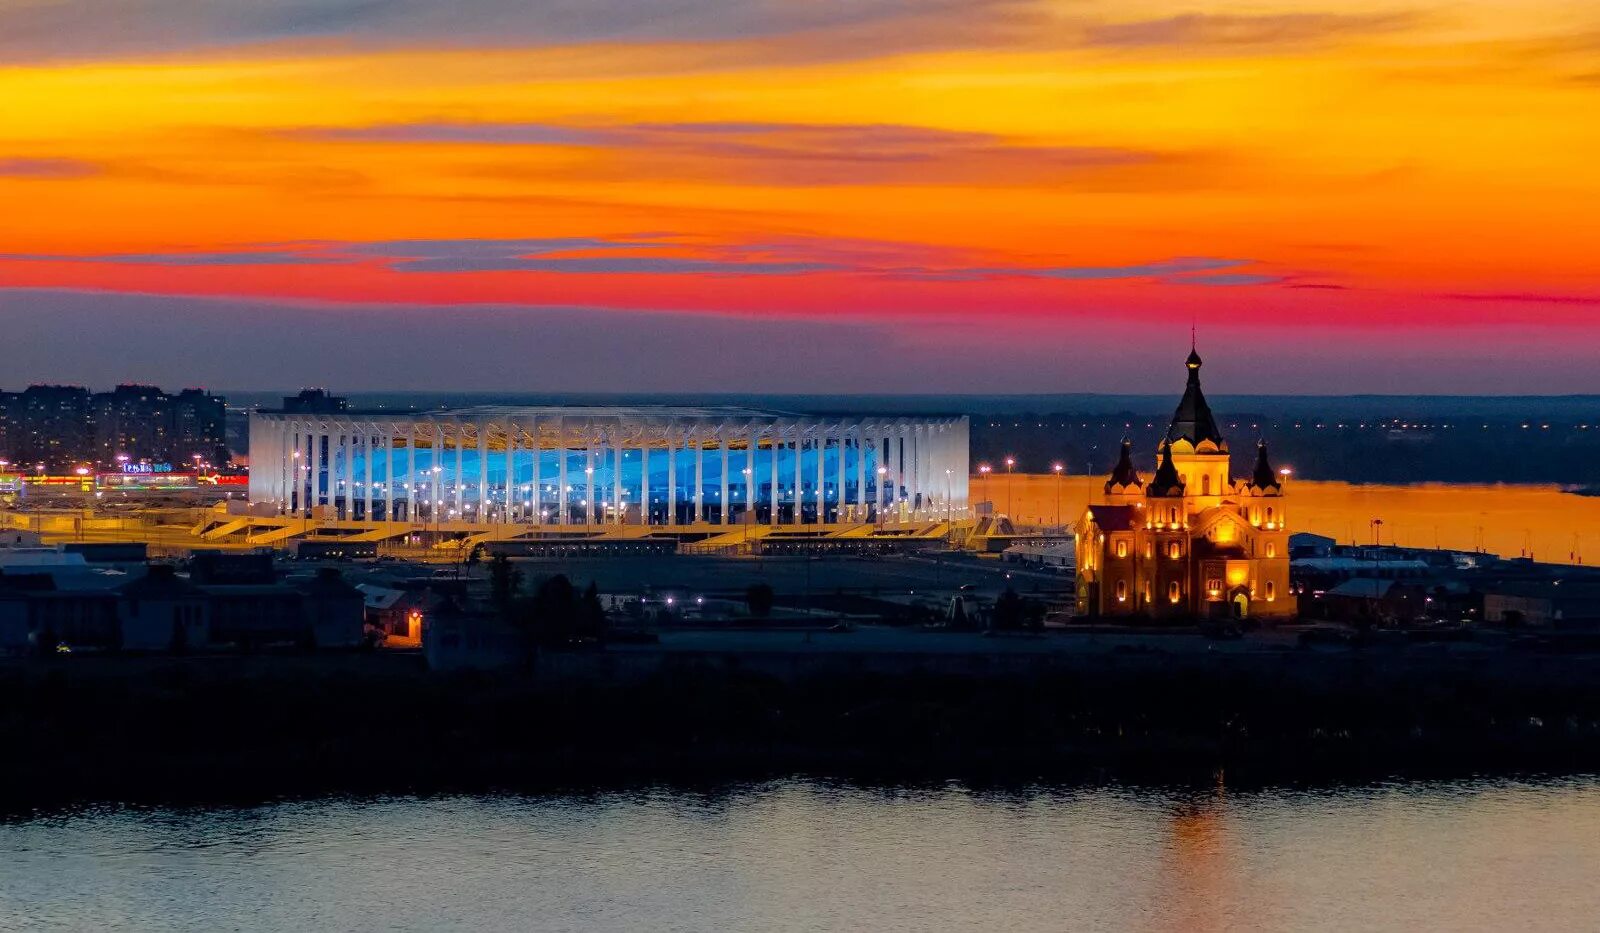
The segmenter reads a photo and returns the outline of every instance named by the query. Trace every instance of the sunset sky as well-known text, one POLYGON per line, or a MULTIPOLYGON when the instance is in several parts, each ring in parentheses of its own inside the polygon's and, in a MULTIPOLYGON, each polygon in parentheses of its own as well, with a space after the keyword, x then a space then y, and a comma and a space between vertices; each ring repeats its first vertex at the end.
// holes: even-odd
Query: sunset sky
POLYGON ((1575 0, 1358 0, 1211 4, 1132 0, 0 0, 0 333, 7 334, 0 389, 36 381, 342 389, 1171 392, 1195 322, 1214 392, 1600 393, 1600 4, 1575 0))

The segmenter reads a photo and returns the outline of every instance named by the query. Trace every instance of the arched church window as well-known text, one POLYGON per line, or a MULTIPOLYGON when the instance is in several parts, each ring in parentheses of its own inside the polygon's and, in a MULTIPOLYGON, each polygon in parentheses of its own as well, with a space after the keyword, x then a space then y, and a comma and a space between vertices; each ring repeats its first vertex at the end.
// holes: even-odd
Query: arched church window
POLYGON ((1127 581, 1119 579, 1116 584, 1116 597, 1119 602, 1125 602, 1127 597, 1127 581))
POLYGON ((1168 589, 1168 597, 1171 603, 1178 603, 1181 597, 1181 589, 1180 584, 1176 581, 1170 581, 1168 589))
POLYGON ((1174 506, 1169 509, 1169 523, 1176 524, 1177 520, 1177 510, 1174 506))
POLYGON ((1266 556, 1269 558, 1276 558, 1276 549, 1275 542, 1268 542, 1266 545, 1266 556))
POLYGON ((1265 585, 1265 599, 1270 602, 1275 600, 1275 583, 1272 581, 1267 581, 1265 585))
POLYGON ((1169 543, 1168 550, 1169 558, 1174 559, 1180 558, 1181 554, 1181 547, 1179 543, 1175 541, 1169 543))
POLYGON ((1268 523, 1272 523, 1274 515, 1274 511, 1272 507, 1268 507, 1266 510, 1266 519, 1268 523))
POLYGON ((1202 495, 1210 495, 1211 489, 1211 478, 1209 474, 1202 476, 1202 495))
POLYGON ((1119 559, 1127 557, 1127 542, 1119 540, 1116 544, 1116 555, 1119 559))

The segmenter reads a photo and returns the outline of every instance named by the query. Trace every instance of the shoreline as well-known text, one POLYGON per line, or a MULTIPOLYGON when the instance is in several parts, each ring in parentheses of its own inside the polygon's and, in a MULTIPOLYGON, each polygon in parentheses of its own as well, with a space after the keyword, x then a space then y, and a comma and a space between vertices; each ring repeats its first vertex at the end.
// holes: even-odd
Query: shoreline
POLYGON ((195 802, 335 795, 526 792, 543 788, 688 782, 699 785, 812 775, 870 782, 971 781, 994 784, 1131 782, 1204 787, 1223 774, 1231 785, 1346 783, 1412 777, 1586 773, 1600 767, 1600 656, 1498 657, 1497 664, 1389 664, 1384 659, 1316 653, 1291 666, 1238 665, 1218 656, 1162 657, 1157 664, 1086 664, 1072 668, 982 675, 926 671, 891 674, 826 671, 790 679, 699 659, 642 677, 551 680, 529 672, 433 674, 404 659, 364 656, 118 659, 115 664, 20 662, 0 666, 0 735, 11 762, 0 771, 0 812, 96 802, 195 802))

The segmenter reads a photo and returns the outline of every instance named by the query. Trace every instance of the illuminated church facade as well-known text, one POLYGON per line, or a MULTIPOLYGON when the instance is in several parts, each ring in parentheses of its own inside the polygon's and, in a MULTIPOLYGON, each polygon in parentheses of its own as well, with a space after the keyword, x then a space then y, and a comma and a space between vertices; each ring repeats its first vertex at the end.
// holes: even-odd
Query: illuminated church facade
POLYGON ((1258 444, 1253 470, 1240 480, 1232 476, 1229 449, 1200 387, 1201 357, 1192 350, 1187 360, 1188 384, 1159 449, 1156 471, 1147 478, 1134 467, 1131 443, 1127 441, 1099 499, 1088 507, 1076 527, 1077 605, 1079 615, 1173 620, 1193 618, 1293 618, 1297 604, 1290 592, 1284 477, 1272 468, 1265 443, 1258 444))

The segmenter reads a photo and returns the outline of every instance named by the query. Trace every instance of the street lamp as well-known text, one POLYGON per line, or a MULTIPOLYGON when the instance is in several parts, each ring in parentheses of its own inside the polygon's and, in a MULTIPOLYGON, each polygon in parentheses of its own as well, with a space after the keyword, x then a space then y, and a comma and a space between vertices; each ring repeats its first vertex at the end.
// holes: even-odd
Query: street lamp
POLYGON ((1065 468, 1063 464, 1058 462, 1052 465, 1052 471, 1055 476, 1055 524, 1058 528, 1061 524, 1061 507, 1060 503, 1061 487, 1061 479, 1065 468))
POLYGON ((884 500, 884 485, 888 471, 887 467, 879 466, 876 470, 878 481, 878 485, 877 498, 879 499, 878 518, 878 523, 881 528, 885 521, 884 511, 886 507, 884 500))
POLYGON ((1006 514, 1015 524, 1015 519, 1012 513, 1012 499, 1011 495, 1012 485, 1012 476, 1014 472, 1015 458, 1008 456, 1004 460, 1007 470, 1006 499, 1007 505, 1006 514))

